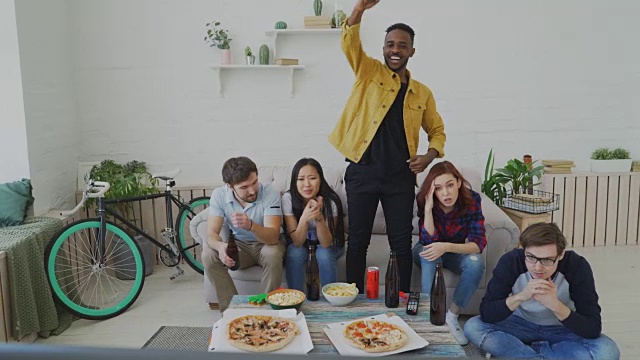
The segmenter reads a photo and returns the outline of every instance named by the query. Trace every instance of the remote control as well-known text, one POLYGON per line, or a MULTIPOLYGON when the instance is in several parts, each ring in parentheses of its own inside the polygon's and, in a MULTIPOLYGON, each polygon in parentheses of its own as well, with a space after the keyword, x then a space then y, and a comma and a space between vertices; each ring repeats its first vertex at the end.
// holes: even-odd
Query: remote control
POLYGON ((416 315, 417 313, 420 295, 420 293, 418 292, 411 292, 409 295, 407 305, 406 313, 410 315, 416 315))

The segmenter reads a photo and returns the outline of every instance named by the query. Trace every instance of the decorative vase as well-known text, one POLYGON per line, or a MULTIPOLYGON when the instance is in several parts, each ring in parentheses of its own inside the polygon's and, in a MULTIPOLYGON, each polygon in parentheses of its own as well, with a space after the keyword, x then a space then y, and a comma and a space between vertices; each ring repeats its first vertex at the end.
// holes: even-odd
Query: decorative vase
POLYGON ((224 65, 229 65, 232 63, 231 58, 231 53, 230 49, 222 49, 221 64, 224 65))
POLYGON ((246 56, 246 61, 247 65, 254 65, 255 63, 255 56, 253 55, 249 55, 251 56, 246 56))

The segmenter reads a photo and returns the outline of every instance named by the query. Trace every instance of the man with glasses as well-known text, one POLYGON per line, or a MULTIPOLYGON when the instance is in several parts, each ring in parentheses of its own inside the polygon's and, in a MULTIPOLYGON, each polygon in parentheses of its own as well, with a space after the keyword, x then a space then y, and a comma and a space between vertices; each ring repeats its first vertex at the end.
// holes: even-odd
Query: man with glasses
POLYGON ((528 227, 520 236, 520 247, 502 256, 494 270, 480 307, 480 315, 468 320, 464 329, 466 337, 474 344, 493 356, 512 358, 524 357, 529 358, 619 359, 619 350, 613 340, 602 334, 601 310, 595 288, 593 273, 586 259, 572 251, 565 251, 566 239, 554 223, 538 223, 528 227))
POLYGON ((240 270, 257 264, 262 267, 261 284, 265 293, 274 290, 281 284, 283 273, 283 261, 286 249, 284 238, 281 234, 281 223, 282 219, 281 200, 279 192, 270 185, 263 185, 258 182, 258 172, 256 164, 247 157, 236 157, 225 161, 222 170, 222 177, 225 184, 212 192, 207 223, 207 239, 202 251, 202 259, 207 275, 218 294, 220 310, 222 312, 229 306, 232 296, 238 294, 237 290, 228 272, 229 268, 235 265, 235 261, 226 255, 227 243, 220 235, 223 226, 228 227, 235 237, 239 252, 240 270))

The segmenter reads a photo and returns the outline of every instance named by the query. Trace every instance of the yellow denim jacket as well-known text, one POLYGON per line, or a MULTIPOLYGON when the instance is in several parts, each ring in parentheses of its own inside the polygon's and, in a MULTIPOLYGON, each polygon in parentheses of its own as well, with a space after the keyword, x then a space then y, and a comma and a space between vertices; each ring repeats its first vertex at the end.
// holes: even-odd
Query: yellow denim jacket
MULTIPOLYGON (((344 21, 341 42, 343 51, 353 70, 356 78, 351 95, 335 128, 329 136, 330 143, 348 159, 355 162, 359 161, 375 135, 377 130, 395 99, 401 83, 398 75, 381 62, 368 56, 362 48, 360 37, 360 24, 349 26, 344 21)), ((434 97, 429 88, 412 78, 409 73, 409 83, 404 102, 404 124, 410 157, 416 156, 419 142, 419 133, 421 126, 428 135, 429 147, 438 151, 439 157, 444 156, 444 145, 446 138, 443 121, 437 112, 434 97)))

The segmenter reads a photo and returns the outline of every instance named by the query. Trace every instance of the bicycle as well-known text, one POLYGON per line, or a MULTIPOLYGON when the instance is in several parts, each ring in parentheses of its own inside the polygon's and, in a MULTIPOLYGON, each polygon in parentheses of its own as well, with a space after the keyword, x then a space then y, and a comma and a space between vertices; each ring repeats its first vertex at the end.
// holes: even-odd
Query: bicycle
POLYGON ((88 180, 81 202, 72 210, 60 213, 65 217, 76 213, 89 198, 97 198, 97 218, 82 219, 66 226, 53 236, 47 246, 45 253, 45 268, 48 281, 55 301, 69 312, 81 318, 95 320, 109 319, 123 313, 136 301, 144 285, 145 273, 145 265, 140 247, 124 229, 129 228, 145 238, 160 249, 160 260, 165 266, 177 268, 177 272, 169 278, 173 280, 184 273, 179 264, 183 258, 189 266, 200 274, 204 274, 204 267, 200 261, 201 245, 190 236, 189 225, 190 220, 209 205, 209 197, 199 197, 186 202, 172 194, 172 189, 175 185, 174 177, 180 172, 176 170, 170 173, 153 175, 153 177, 165 181, 165 192, 141 196, 107 200, 103 197, 111 185, 107 182, 88 180), (109 205, 161 198, 165 200, 167 226, 160 232, 166 244, 162 244, 133 223, 106 206, 109 205), (179 212, 174 227, 172 203, 178 206, 179 212), (107 219, 107 214, 120 221, 125 227, 107 219))

